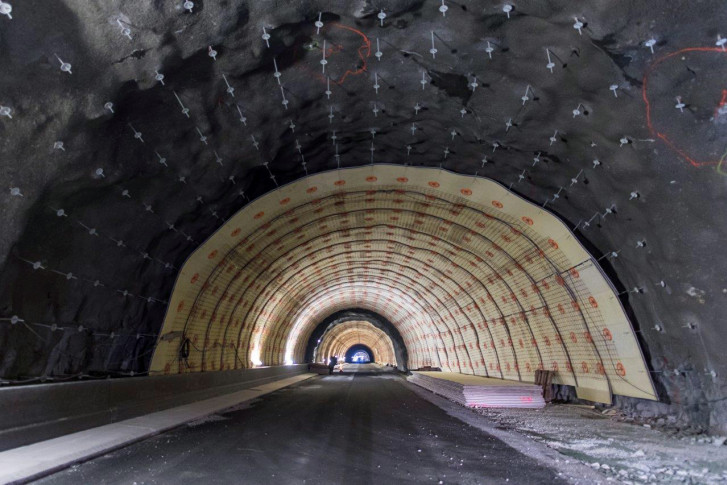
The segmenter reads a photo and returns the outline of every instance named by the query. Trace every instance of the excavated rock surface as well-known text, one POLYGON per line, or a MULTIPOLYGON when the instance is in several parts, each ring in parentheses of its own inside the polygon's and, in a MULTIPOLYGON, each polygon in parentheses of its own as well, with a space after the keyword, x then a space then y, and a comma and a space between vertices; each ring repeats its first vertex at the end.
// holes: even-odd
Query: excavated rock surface
POLYGON ((251 198, 309 173, 336 168, 336 145, 344 168, 373 162, 433 166, 494 179, 564 217, 596 256, 618 253, 600 260, 624 296, 661 395, 662 404, 619 398, 623 408, 646 415, 670 412, 689 425, 715 429, 727 422, 725 338, 721 305, 727 302, 727 262, 720 245, 727 235, 725 173, 720 161, 727 146, 727 55, 716 45, 719 35, 726 35, 727 10, 722 1, 571 1, 515 2, 508 19, 499 2, 449 2, 445 17, 436 1, 390 0, 380 2, 196 0, 190 13, 181 1, 112 1, 102 2, 14 0, 12 18, 0 16, 0 99, 12 117, 0 116, 1 208, 0 264, 0 375, 8 380, 145 372, 176 273, 193 249, 251 198), (320 61, 325 38, 331 96, 328 100, 320 61), (274 59, 281 74, 282 92, 274 76, 274 59), (261 38, 263 25, 270 35, 269 49, 261 38), (318 35, 314 24, 320 11, 323 27, 318 35), (61 70, 61 61, 72 64, 71 74, 61 70), (190 112, 185 117, 174 93, 190 112), (437 56, 429 54, 433 34, 437 56), (383 57, 375 58, 377 37, 383 57), (376 14, 384 8, 383 27, 376 14))

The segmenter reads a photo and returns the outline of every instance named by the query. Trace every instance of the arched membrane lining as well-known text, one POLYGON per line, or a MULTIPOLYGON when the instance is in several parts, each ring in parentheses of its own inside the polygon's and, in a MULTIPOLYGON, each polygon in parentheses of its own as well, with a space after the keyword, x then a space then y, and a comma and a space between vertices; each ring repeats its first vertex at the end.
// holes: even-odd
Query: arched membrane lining
POLYGON ((575 386, 580 397, 609 403, 612 393, 655 399, 651 381, 628 319, 612 286, 596 263, 561 221, 551 214, 513 194, 492 181, 457 175, 434 169, 378 165, 317 174, 282 187, 249 204, 222 227, 186 263, 177 282, 151 369, 158 372, 205 371, 302 362, 315 326, 335 312, 357 307, 381 315, 397 329, 407 349, 407 367, 434 365, 450 371, 532 382, 536 368, 555 371, 555 382, 575 386), (177 351, 180 337, 190 338, 194 351, 181 363, 177 351))
POLYGON ((331 356, 336 356, 340 358, 344 355, 348 355, 348 350, 357 345, 365 346, 371 360, 383 363, 392 364, 396 363, 395 351, 392 341, 385 332, 367 321, 353 320, 332 325, 323 334, 316 349, 315 355, 318 362, 328 362, 331 356))
POLYGON ((366 343, 380 358, 379 362, 393 364, 403 371, 407 371, 406 364, 408 357, 407 351, 402 337, 394 325, 381 315, 362 308, 353 308, 335 312, 323 319, 310 334, 305 352, 305 362, 326 362, 331 354, 330 343, 342 332, 350 329, 352 324, 359 328, 364 328, 365 332, 355 332, 358 337, 368 341, 366 343))

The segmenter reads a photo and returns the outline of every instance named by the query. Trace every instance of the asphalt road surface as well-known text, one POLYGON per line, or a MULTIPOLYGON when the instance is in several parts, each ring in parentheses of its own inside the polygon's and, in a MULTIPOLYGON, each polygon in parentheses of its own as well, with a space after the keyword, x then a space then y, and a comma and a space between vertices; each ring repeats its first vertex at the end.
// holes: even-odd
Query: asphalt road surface
POLYGON ((440 408, 412 392, 400 377, 392 373, 359 372, 317 377, 267 395, 249 405, 184 426, 78 465, 37 481, 43 484, 257 484, 339 484, 442 483, 475 484, 506 483, 515 485, 563 483, 552 468, 547 468, 488 434, 451 417, 440 408))

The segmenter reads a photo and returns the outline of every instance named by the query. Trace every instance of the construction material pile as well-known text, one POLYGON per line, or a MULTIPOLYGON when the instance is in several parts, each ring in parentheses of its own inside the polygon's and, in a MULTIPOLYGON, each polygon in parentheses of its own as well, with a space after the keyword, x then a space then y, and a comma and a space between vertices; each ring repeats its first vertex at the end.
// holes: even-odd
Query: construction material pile
POLYGON ((467 407, 538 408, 543 408, 545 404, 542 393, 542 387, 534 384, 446 372, 414 372, 406 380, 467 407))

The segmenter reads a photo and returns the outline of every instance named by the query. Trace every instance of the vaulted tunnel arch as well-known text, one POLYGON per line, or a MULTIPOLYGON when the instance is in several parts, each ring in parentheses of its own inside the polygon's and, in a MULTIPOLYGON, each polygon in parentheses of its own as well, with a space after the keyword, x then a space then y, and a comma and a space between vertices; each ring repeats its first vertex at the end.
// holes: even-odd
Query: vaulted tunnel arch
POLYGON ((611 393, 655 399, 655 393, 629 320, 613 288, 598 265, 561 221, 547 212, 486 179, 461 176, 437 169, 379 165, 317 174, 282 187, 256 200, 233 217, 191 256, 180 273, 151 369, 162 373, 241 368, 303 361, 316 325, 332 313, 355 307, 378 313, 395 325, 407 348, 407 367, 437 366, 447 370, 513 380, 533 381, 535 369, 555 370, 556 382, 575 386, 580 397, 610 403, 611 393), (179 340, 165 335, 191 339, 194 349, 182 365, 178 358, 179 340))
POLYGON ((331 341, 330 336, 336 330, 340 331, 346 329, 348 324, 353 323, 358 327, 367 326, 371 329, 366 333, 372 338, 368 341, 373 344, 372 349, 378 345, 385 350, 379 354, 388 357, 382 362, 396 365, 402 372, 407 370, 408 353, 402 337, 398 330, 389 320, 374 312, 360 308, 353 308, 335 312, 321 321, 310 334, 305 352, 305 362, 326 362, 332 353, 324 351, 324 341, 331 341))
MULTIPOLYGON (((723 0, 610 2, 553 0, 489 2, 441 0, 157 1, 0 0, 0 385, 0 448, 23 445, 60 422, 64 430, 93 426, 95 417, 113 420, 124 413, 124 392, 161 407, 256 380, 329 370, 311 362, 321 336, 321 354, 336 352, 355 340, 369 340, 376 355, 392 354, 401 371, 437 366, 459 379, 521 387, 540 369, 554 371, 559 396, 612 403, 628 417, 672 428, 727 433, 727 336, 722 325, 727 293, 726 223, 727 177, 727 11, 723 0), (34 405, 51 413, 41 420, 34 405)), ((363 396, 349 412, 381 405, 365 388, 404 380, 388 368, 385 376, 322 377, 313 398, 352 386, 363 396)), ((410 418, 389 402, 385 409, 393 428, 410 418)), ((237 460, 257 471, 254 461, 237 460)))

